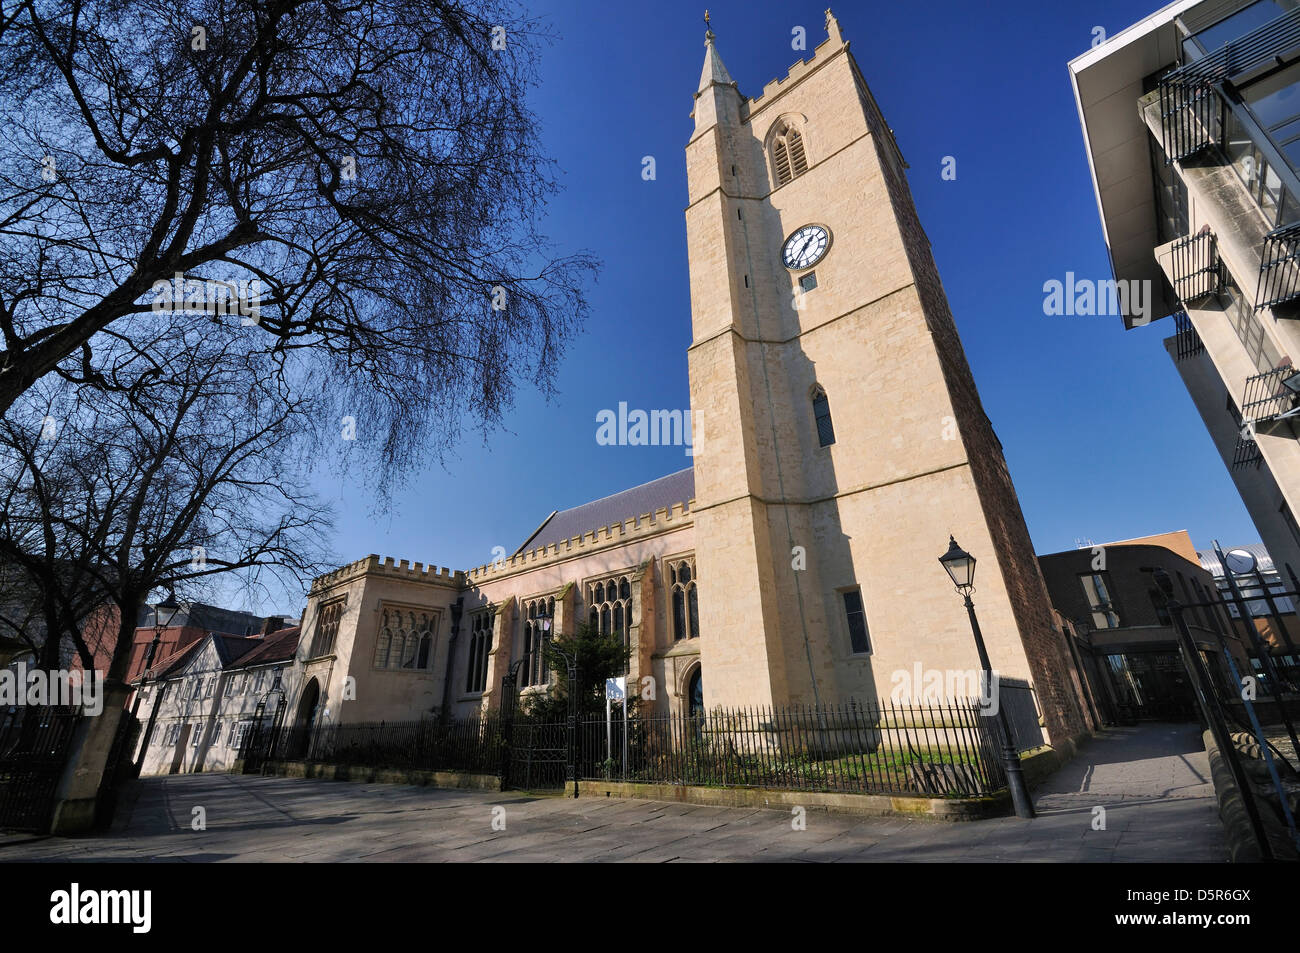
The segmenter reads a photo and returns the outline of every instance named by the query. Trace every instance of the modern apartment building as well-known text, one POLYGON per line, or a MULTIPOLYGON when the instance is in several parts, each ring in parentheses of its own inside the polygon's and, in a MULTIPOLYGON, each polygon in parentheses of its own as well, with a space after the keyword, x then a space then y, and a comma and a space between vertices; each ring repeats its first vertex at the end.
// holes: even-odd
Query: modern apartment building
POLYGON ((1300 344, 1300 4, 1290 0, 1181 0, 1158 11, 1075 59, 1069 66, 1116 287, 1145 282, 1152 310, 1124 313, 1125 326, 1143 334, 1154 317, 1171 332, 1164 342, 1267 548, 1284 574, 1287 565, 1300 574, 1300 442, 1297 438, 1300 344))

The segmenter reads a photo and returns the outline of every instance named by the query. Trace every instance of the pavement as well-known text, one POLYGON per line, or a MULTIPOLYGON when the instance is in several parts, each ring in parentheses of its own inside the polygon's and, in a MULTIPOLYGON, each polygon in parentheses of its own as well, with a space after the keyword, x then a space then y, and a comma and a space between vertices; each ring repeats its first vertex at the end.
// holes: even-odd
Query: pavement
POLYGON ((1037 819, 1002 818, 958 823, 898 817, 866 818, 808 810, 802 820, 786 811, 701 806, 634 799, 547 796, 269 777, 203 774, 143 779, 131 789, 112 831, 99 836, 73 839, 0 833, 0 862, 437 862, 460 861, 546 862, 787 861, 816 862, 1226 862, 1228 855, 1200 734, 1195 725, 1145 724, 1107 731, 1088 744, 1080 755, 1034 791, 1037 819))

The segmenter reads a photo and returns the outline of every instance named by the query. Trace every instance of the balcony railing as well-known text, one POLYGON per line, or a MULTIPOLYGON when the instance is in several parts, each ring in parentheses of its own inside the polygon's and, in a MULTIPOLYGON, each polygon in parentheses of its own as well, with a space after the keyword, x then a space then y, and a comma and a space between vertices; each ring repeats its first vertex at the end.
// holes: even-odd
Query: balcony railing
POLYGON ((1242 423, 1255 427, 1261 424, 1294 416, 1300 409, 1295 407, 1295 393, 1283 383, 1297 373, 1297 369, 1289 363, 1246 379, 1241 409, 1242 423))
POLYGON ((1252 466, 1258 468, 1263 459, 1257 442, 1248 433, 1241 433, 1234 449, 1234 453, 1231 468, 1237 470, 1252 466))
POLYGON ((1173 281, 1175 292, 1184 303, 1189 303, 1219 290, 1222 283, 1222 267, 1214 234, 1205 229, 1198 233, 1176 241, 1171 245, 1173 281))
POLYGON ((1195 356, 1205 352, 1205 345, 1185 312, 1179 312, 1174 315, 1175 331, 1175 352, 1176 360, 1181 361, 1195 356))
POLYGON ((1199 61, 1172 72, 1162 79, 1159 85, 1165 165, 1188 158, 1218 140, 1222 121, 1222 106, 1214 85, 1224 79, 1223 75, 1210 72, 1203 74, 1195 69, 1204 61, 1199 61))
POLYGON ((1300 222, 1275 229, 1265 236, 1254 309, 1271 308, 1300 298, 1300 222))
POLYGON ((1222 111, 1216 89, 1223 81, 1261 67, 1300 44, 1300 8, 1296 8, 1227 43, 1218 49, 1167 74, 1159 84, 1166 164, 1186 158, 1220 139, 1222 111))

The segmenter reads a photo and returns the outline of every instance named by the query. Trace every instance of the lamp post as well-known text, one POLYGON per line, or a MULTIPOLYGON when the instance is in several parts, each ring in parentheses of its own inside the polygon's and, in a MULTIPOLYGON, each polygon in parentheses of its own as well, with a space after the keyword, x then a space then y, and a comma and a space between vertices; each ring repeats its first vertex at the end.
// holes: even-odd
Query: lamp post
MULTIPOLYGON (((169 590, 165 599, 154 605, 154 637, 147 648, 140 680, 131 714, 134 720, 142 699, 142 694, 148 683, 163 631, 170 625, 180 607, 175 598, 173 591, 169 590), (162 611, 168 612, 166 623, 162 621, 162 611)), ((162 699, 160 695, 151 708, 149 723, 144 734, 133 768, 134 776, 139 777, 162 699)))
MULTIPOLYGON (((992 691, 992 668, 978 622, 971 596, 976 559, 959 547, 951 535, 949 550, 939 559, 958 592, 963 595, 984 676, 985 692, 992 691)), ((999 703, 997 717, 1001 736, 1002 759, 1015 814, 1023 818, 1034 818, 1035 814, 1025 781, 1018 753, 1013 742, 1005 707, 999 703)))

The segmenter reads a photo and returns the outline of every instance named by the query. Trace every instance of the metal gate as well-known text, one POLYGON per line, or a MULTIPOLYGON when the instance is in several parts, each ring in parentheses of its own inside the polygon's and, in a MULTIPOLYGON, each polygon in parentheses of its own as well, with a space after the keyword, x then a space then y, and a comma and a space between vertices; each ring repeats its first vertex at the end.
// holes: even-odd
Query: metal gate
POLYGON ((503 786, 526 790, 563 790, 569 771, 570 725, 564 722, 525 723, 514 723, 510 737, 510 760, 503 786))
MULTIPOLYGON (((517 681, 521 661, 515 661, 502 680, 501 728, 503 742, 500 772, 502 789, 545 790, 563 790, 567 781, 576 779, 575 767, 577 726, 575 701, 571 696, 569 718, 565 721, 538 722, 519 717, 516 712, 518 692, 517 681)), ((576 668, 570 663, 569 670, 570 684, 576 684, 576 668)))
POLYGON ((7 718, 0 729, 0 829, 47 832, 51 822, 56 790, 65 765, 72 739, 81 714, 77 708, 37 707, 18 709, 14 716, 7 718))

